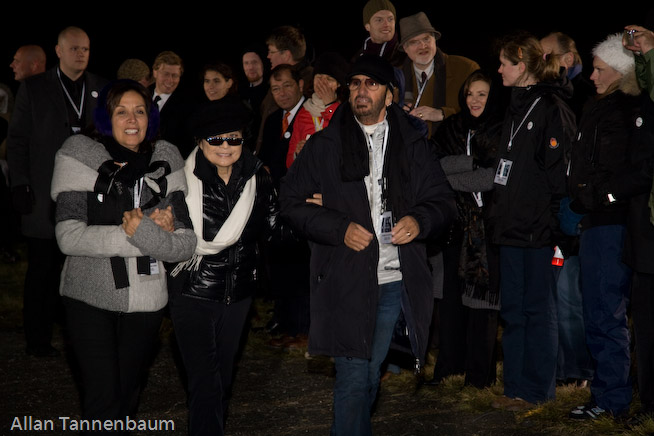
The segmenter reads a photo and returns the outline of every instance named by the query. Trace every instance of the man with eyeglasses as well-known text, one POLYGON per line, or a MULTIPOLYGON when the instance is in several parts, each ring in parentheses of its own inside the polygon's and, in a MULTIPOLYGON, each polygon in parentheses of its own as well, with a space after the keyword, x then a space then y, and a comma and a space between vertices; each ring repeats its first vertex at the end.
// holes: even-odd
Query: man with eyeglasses
POLYGON ((311 321, 308 353, 334 357, 336 370, 332 435, 372 435, 370 416, 379 386, 381 365, 389 350, 395 326, 399 319, 405 320, 417 372, 425 359, 433 304, 432 279, 426 256, 425 244, 428 239, 437 237, 448 228, 456 213, 453 193, 425 138, 401 108, 392 102, 394 73, 391 64, 377 56, 363 55, 356 60, 348 77, 350 96, 348 102, 341 105, 325 129, 311 136, 282 181, 280 196, 282 216, 289 221, 311 241, 311 321))
MULTIPOLYGON (((269 279, 268 288, 275 301, 274 313, 267 330, 274 336, 268 345, 281 348, 305 348, 309 325, 309 299, 308 266, 309 250, 306 240, 271 241, 263 246, 264 254, 267 260, 269 279)), ((274 187, 279 191, 280 181, 287 171, 286 159, 293 130, 295 117, 305 100, 302 90, 304 83, 298 70, 291 64, 279 64, 270 72, 270 92, 278 108, 268 116, 264 123, 262 131, 262 146, 259 153, 259 157, 270 172, 274 187)))
POLYGON ((408 55, 403 68, 405 83, 405 93, 404 97, 405 109, 412 115, 419 118, 427 123, 429 138, 437 127, 439 122, 460 110, 458 95, 461 87, 466 79, 471 73, 480 68, 476 62, 465 57, 445 54, 442 50, 437 50, 436 42, 442 34, 435 30, 424 12, 420 12, 414 15, 400 19, 400 32, 402 36, 399 49, 408 55))

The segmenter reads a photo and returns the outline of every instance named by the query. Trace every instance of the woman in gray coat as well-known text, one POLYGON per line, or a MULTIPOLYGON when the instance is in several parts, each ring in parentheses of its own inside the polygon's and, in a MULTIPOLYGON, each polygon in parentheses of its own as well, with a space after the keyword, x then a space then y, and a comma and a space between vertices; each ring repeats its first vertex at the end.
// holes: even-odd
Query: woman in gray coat
POLYGON ((157 132, 158 110, 152 107, 148 91, 142 85, 130 80, 119 80, 104 88, 95 114, 95 131, 88 135, 75 135, 68 139, 56 155, 51 195, 56 204, 55 233, 60 249, 67 256, 62 274, 60 289, 66 311, 66 325, 73 351, 80 369, 82 386, 82 419, 106 421, 125 421, 127 416, 133 417, 136 409, 141 378, 155 345, 168 295, 163 262, 173 262, 191 258, 196 241, 184 199, 186 185, 183 173, 183 161, 176 147, 166 142, 152 140, 157 132))

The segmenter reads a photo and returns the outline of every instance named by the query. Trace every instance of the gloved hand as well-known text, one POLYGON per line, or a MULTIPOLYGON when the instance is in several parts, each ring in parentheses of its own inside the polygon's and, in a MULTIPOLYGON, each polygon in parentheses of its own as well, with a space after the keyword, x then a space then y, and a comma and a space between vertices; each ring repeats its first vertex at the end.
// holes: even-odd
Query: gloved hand
POLYGON ((23 215, 31 213, 34 199, 34 197, 29 185, 19 185, 11 189, 11 197, 12 203, 14 210, 23 215))
POLYGON ((571 200, 568 196, 561 199, 557 218, 558 217, 560 228, 565 235, 572 236, 576 236, 580 234, 580 229, 579 224, 584 215, 576 212, 571 209, 571 200))

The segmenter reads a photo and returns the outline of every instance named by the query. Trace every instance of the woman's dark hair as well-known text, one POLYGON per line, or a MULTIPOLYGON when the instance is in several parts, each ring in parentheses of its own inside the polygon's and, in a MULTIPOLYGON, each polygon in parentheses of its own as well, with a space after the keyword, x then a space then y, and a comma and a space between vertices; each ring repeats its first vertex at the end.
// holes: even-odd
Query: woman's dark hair
POLYGON ((94 121, 95 129, 99 135, 112 138, 113 134, 111 120, 112 115, 124 94, 130 91, 136 92, 143 97, 148 115, 148 125, 145 140, 149 145, 157 137, 159 126, 159 113, 158 106, 152 102, 152 97, 150 91, 141 84, 131 79, 120 79, 111 82, 102 89, 98 98, 97 106, 94 112, 94 121))
POLYGON ((216 62, 204 66, 200 73, 200 79, 202 84, 207 71, 214 71, 220 74, 227 81, 231 79, 234 82, 228 91, 228 94, 236 94, 238 89, 238 81, 233 72, 231 66, 223 62, 216 62))

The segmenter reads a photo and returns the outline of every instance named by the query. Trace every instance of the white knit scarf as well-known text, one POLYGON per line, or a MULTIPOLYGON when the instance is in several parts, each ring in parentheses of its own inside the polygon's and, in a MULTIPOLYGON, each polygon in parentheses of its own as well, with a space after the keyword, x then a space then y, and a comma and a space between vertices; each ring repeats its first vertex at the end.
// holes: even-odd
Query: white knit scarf
POLYGON ((195 176, 194 172, 198 147, 196 147, 187 158, 184 169, 188 187, 188 192, 186 198, 190 218, 197 237, 197 242, 194 255, 187 261, 179 263, 170 274, 175 277, 183 269, 198 270, 203 256, 216 254, 237 242, 243 231, 252 211, 256 194, 256 176, 252 176, 246 183, 240 197, 229 216, 225 221, 212 241, 204 241, 203 236, 202 196, 202 181, 195 176))

